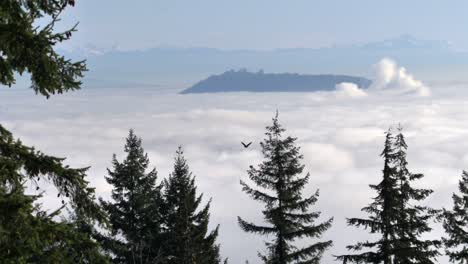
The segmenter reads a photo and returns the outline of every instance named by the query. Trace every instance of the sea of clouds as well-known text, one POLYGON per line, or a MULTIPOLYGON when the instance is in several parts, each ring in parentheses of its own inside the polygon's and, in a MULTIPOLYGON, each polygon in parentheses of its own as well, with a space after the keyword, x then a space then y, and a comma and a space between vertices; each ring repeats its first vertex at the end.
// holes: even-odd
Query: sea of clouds
MULTIPOLYGON (((261 222, 261 205, 242 192, 238 180, 246 179, 248 166, 260 163, 262 159, 259 143, 264 137, 265 129, 278 108, 280 122, 285 126, 288 135, 298 137, 307 171, 312 174, 305 192, 305 196, 320 188, 320 198, 313 210, 322 210, 322 220, 334 217, 333 227, 325 234, 324 239, 334 239, 334 247, 325 253, 323 263, 334 263, 332 255, 346 253, 345 246, 356 241, 369 238, 364 230, 346 226, 345 218, 364 216, 360 211, 375 195, 367 185, 380 182, 383 163, 379 155, 383 147, 384 133, 390 126, 403 125, 407 137, 409 166, 411 171, 424 173, 425 177, 418 185, 436 190, 426 202, 436 208, 451 206, 451 198, 463 169, 468 169, 468 93, 465 86, 427 86, 390 59, 384 59, 375 65, 374 85, 364 91, 353 84, 339 84, 335 92, 299 93, 241 93, 180 95, 175 92, 159 91, 146 88, 122 89, 87 89, 46 99, 34 95, 32 90, 2 88, 0 99, 0 122, 25 143, 47 153, 67 158, 67 164, 78 167, 90 166, 89 178, 99 197, 108 198, 112 188, 105 182, 106 168, 110 167, 113 152, 122 160, 124 140, 130 128, 143 138, 144 147, 162 179, 172 171, 174 153, 178 146, 182 144, 191 169, 196 176, 200 192, 204 192, 206 200, 213 197, 211 213, 212 227, 220 223, 220 240, 223 256, 230 258, 230 263, 242 263, 247 259, 252 263, 258 263, 257 251, 262 251, 264 238, 242 232, 236 222, 237 215, 256 222, 261 222), (250 148, 244 149, 239 141, 254 141, 250 148)), ((57 208, 61 202, 54 197, 54 189, 46 185, 40 187, 51 195, 43 200, 46 208, 57 208)), ((441 236, 440 226, 435 223, 434 237, 441 236)), ((448 263, 443 257, 440 263, 448 263)))

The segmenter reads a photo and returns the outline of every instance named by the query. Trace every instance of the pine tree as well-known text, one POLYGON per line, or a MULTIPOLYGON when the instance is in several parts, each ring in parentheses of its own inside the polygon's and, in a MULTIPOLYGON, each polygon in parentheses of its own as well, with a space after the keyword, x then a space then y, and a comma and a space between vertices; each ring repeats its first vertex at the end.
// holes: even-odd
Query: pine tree
POLYGON ((316 203, 319 195, 318 191, 309 197, 303 199, 302 191, 308 182, 310 177, 309 173, 301 177, 305 165, 300 164, 303 157, 299 152, 300 148, 295 145, 296 138, 290 137, 283 137, 284 130, 279 123, 277 113, 271 126, 267 126, 266 139, 260 143, 265 160, 256 168, 250 166, 248 173, 249 177, 260 189, 254 189, 241 180, 242 189, 255 200, 265 203, 264 218, 269 225, 257 225, 246 221, 238 216, 238 221, 242 229, 246 232, 256 233, 262 235, 273 235, 274 239, 266 243, 268 251, 265 255, 259 254, 264 263, 273 264, 300 263, 319 263, 324 251, 332 245, 332 241, 317 242, 303 248, 298 248, 293 244, 297 239, 306 238, 319 238, 332 224, 332 218, 322 223, 316 223, 316 219, 320 216, 320 212, 308 212, 309 207, 316 203))
POLYGON ((166 223, 168 231, 165 243, 164 254, 168 264, 214 264, 221 263, 219 252, 219 247, 216 243, 219 226, 210 232, 208 232, 210 202, 200 209, 203 195, 197 195, 197 189, 195 183, 195 178, 190 171, 186 159, 184 158, 182 149, 180 147, 176 153, 175 163, 173 172, 165 182, 165 198, 168 211, 166 219, 166 223))
POLYGON ((365 249, 370 249, 362 253, 337 256, 336 258, 344 263, 352 262, 353 263, 378 263, 391 264, 396 234, 396 229, 394 225, 396 221, 396 214, 398 211, 398 201, 395 196, 397 192, 396 171, 393 165, 395 155, 393 145, 393 135, 389 129, 386 134, 385 145, 381 155, 384 160, 383 176, 381 182, 377 185, 370 185, 370 188, 376 191, 377 195, 369 206, 361 210, 369 214, 369 218, 353 218, 347 219, 348 225, 352 225, 369 229, 371 234, 380 234, 379 240, 374 242, 367 241, 358 243, 347 247, 348 250, 357 251, 361 251, 365 249))
POLYGON ((462 178, 459 182, 459 187, 460 195, 454 194, 452 196, 454 205, 452 210, 443 209, 443 226, 448 236, 443 239, 447 254, 450 258, 451 263, 468 264, 468 173, 464 171, 462 175, 462 178))
POLYGON ((104 209, 108 212, 110 220, 112 234, 112 238, 104 244, 115 256, 113 260, 116 263, 154 263, 159 256, 161 247, 161 236, 163 232, 163 202, 161 184, 157 184, 157 171, 154 169, 146 173, 149 165, 149 159, 142 146, 142 140, 136 136, 131 129, 129 135, 126 139, 125 150, 127 156, 123 162, 119 162, 114 154, 113 160, 113 170, 108 169, 107 182, 113 186, 112 194, 111 196, 113 201, 101 201, 104 209), (123 238, 119 240, 119 235, 123 238))
POLYGON ((395 257, 394 264, 432 263, 436 263, 436 257, 440 255, 437 248, 440 247, 440 241, 434 240, 426 240, 420 239, 422 235, 432 230, 428 222, 432 218, 437 217, 438 211, 418 204, 429 196, 433 191, 429 189, 419 189, 412 187, 411 183, 416 180, 422 179, 425 175, 410 173, 407 167, 408 164, 406 158, 407 145, 400 126, 394 142, 395 156, 395 164, 397 185, 398 209, 396 222, 397 232, 397 239, 394 250, 395 257))

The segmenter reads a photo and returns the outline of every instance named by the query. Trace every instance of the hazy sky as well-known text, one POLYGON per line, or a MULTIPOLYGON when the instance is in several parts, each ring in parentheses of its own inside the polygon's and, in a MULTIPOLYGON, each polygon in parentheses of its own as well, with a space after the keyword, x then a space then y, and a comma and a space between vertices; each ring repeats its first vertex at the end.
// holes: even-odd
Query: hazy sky
POLYGON ((120 0, 79 0, 76 7, 66 12, 62 25, 67 25, 80 20, 79 31, 69 43, 65 44, 67 48, 91 45, 106 48, 117 46, 123 49, 139 49, 164 45, 185 47, 192 46, 214 47, 228 49, 246 48, 251 49, 262 49, 304 47, 319 47, 340 44, 360 43, 390 38, 404 34, 408 34, 423 39, 443 40, 452 41, 457 48, 468 48, 468 34, 466 10, 468 10, 468 1, 406 0, 379 1, 371 0, 340 1, 336 0, 317 1, 303 0, 286 1, 256 0, 211 0, 189 1, 172 0, 170 1, 148 0, 128 1, 120 0))

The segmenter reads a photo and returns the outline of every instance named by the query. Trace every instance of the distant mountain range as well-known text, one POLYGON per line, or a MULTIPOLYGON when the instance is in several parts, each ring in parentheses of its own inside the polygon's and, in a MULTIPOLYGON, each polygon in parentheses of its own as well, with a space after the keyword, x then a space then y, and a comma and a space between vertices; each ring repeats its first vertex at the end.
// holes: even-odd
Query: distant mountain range
POLYGON ((235 71, 231 70, 219 75, 213 75, 197 83, 189 88, 182 91, 181 94, 196 93, 208 93, 231 92, 302 92, 325 91, 335 90, 336 85, 343 82, 355 83, 362 88, 368 88, 372 82, 366 78, 342 75, 304 75, 289 73, 274 74, 261 71, 255 73, 244 70, 235 71))
POLYGON ((345 75, 371 77, 373 65, 384 57, 390 57, 406 68, 418 78, 430 84, 431 81, 462 80, 468 81, 468 52, 455 50, 450 44, 445 41, 420 40, 410 36, 402 36, 397 38, 356 45, 349 45, 318 48, 279 49, 266 51, 254 50, 223 50, 211 48, 156 48, 137 51, 101 50, 93 47, 72 52, 65 55, 80 59, 86 58, 89 70, 84 80, 84 88, 98 87, 107 87, 111 88, 115 86, 132 88, 137 86, 152 87, 156 89, 172 89, 176 91, 180 91, 215 73, 223 72, 229 69, 238 69, 245 68, 251 71, 257 71, 261 69, 271 73, 294 72, 307 75, 340 73, 345 75))

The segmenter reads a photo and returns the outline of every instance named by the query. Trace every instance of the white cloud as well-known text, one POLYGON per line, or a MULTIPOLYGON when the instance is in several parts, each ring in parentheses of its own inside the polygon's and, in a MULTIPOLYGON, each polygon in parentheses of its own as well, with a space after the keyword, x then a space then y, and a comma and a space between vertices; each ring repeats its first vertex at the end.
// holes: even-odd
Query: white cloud
MULTIPOLYGON (((211 224, 221 224, 220 237, 223 256, 230 257, 231 263, 242 263, 248 258, 252 264, 259 263, 256 252, 263 249, 264 238, 243 233, 236 224, 236 216, 242 216, 254 221, 261 221, 260 205, 241 191, 238 180, 246 177, 247 166, 261 162, 259 143, 264 136, 264 127, 270 123, 276 109, 280 110, 280 121, 290 135, 298 137, 307 171, 311 172, 311 180, 305 191, 307 195, 319 188, 321 195, 317 205, 324 217, 335 216, 335 225, 325 236, 335 240, 333 249, 325 253, 323 263, 333 263, 332 254, 346 253, 345 246, 359 239, 367 238, 365 231, 346 226, 344 218, 362 215, 359 209, 366 205, 374 194, 367 185, 379 181, 382 168, 381 151, 385 132, 389 126, 401 122, 406 129, 409 148, 408 158, 411 171, 426 173, 424 185, 436 191, 431 202, 437 206, 448 206, 462 170, 468 168, 468 119, 466 112, 468 93, 447 94, 446 87, 434 87, 431 100, 410 96, 403 97, 389 93, 376 93, 358 100, 337 100, 333 94, 315 93, 252 93, 185 95, 158 92, 145 89, 93 89, 53 97, 47 101, 34 96, 31 90, 4 89, 0 98, 0 122, 29 145, 33 145, 44 152, 68 158, 67 162, 73 166, 92 166, 89 173, 92 185, 96 187, 99 196, 108 197, 110 189, 104 179, 113 153, 122 158, 124 139, 130 127, 142 138, 151 159, 151 165, 156 167, 161 178, 167 176, 172 168, 173 156, 178 145, 183 145, 190 166, 196 176, 200 191, 204 192, 206 198, 213 197, 211 224), (247 151, 241 146, 240 141, 254 141, 247 151)), ((381 78, 395 82, 394 66, 381 78)), ((45 206, 59 205, 59 201, 48 199, 45 206)))
POLYGON ((367 93, 363 90, 359 88, 356 84, 344 82, 345 83, 340 83, 336 85, 336 92, 338 97, 351 98, 357 98, 366 97, 367 93))
POLYGON ((318 171, 343 171, 354 167, 354 162, 353 158, 350 153, 349 153, 343 149, 340 149, 336 146, 332 144, 318 143, 310 142, 300 144, 301 148, 303 154, 308 167, 318 171))
POLYGON ((420 96, 430 96, 431 92, 429 88, 425 85, 424 85, 422 81, 415 79, 412 75, 408 73, 404 67, 400 67, 396 62, 388 58, 384 58, 374 66, 375 74, 372 85, 371 85, 370 89, 400 94, 414 93, 420 96))

